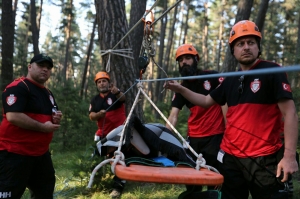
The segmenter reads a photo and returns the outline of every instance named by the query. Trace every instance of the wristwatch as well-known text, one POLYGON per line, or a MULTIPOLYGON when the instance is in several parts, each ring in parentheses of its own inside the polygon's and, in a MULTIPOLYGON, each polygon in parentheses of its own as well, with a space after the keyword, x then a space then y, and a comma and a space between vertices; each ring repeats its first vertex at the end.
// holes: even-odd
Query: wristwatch
POLYGON ((119 95, 120 93, 120 91, 119 88, 117 93, 115 93, 115 95, 119 95))

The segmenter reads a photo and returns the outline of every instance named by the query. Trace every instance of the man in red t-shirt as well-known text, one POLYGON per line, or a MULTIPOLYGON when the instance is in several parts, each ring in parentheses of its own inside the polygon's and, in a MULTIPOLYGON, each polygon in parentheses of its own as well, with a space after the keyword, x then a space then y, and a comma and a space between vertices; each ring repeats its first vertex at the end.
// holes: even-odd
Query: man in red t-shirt
POLYGON ((52 199, 55 185, 55 174, 49 150, 49 145, 52 139, 54 131, 58 130, 62 115, 61 111, 57 111, 57 105, 54 97, 51 91, 45 87, 45 83, 50 77, 53 66, 53 62, 51 58, 44 54, 38 54, 32 58, 28 67, 28 73, 26 77, 22 77, 17 79, 8 85, 3 92, 2 96, 3 108, 3 120, 0 127, 0 198, 20 199, 26 188, 30 190, 32 198, 52 199))
MULTIPOLYGON (((96 85, 99 92, 91 101, 89 109, 89 116, 92 121, 97 121, 98 129, 95 136, 95 141, 98 141, 106 137, 107 134, 111 131, 124 123, 126 119, 124 101, 125 103, 125 96, 117 87, 110 83, 110 78, 109 74, 103 71, 99 71, 96 75, 94 80, 96 85)), ((120 179, 115 176, 114 179, 113 189, 110 195, 113 198, 121 197, 120 196, 126 182, 120 179)), ((114 149, 111 152, 108 148, 107 153, 111 153, 114 149)))
MULTIPOLYGON (((191 111, 188 120, 188 124, 187 135, 190 146, 194 149, 197 154, 201 153, 206 161, 206 164, 214 167, 218 169, 217 155, 220 148, 220 145, 223 135, 225 129, 224 118, 221 107, 217 103, 209 108, 203 108, 192 103, 179 93, 175 93, 172 99, 172 108, 168 120, 174 126, 177 124, 178 116, 183 107, 185 106, 191 111)), ((199 57, 198 53, 194 46, 190 44, 184 44, 179 46, 176 52, 176 61, 178 62, 179 70, 181 76, 189 76, 214 74, 218 71, 206 70, 202 70, 197 68, 199 57)), ((196 93, 200 93, 204 95, 208 95, 213 90, 222 82, 223 78, 205 78, 201 79, 183 80, 181 85, 196 93)), ((203 188, 197 185, 197 190, 201 190, 203 188)), ((170 126, 166 123, 166 127, 172 130, 170 126)), ((193 160, 197 160, 195 156, 193 160)))
POLYGON ((249 191, 253 199, 286 198, 288 190, 282 191, 286 187, 283 183, 288 181, 290 175, 298 171, 298 165, 296 159, 296 152, 298 137, 298 117, 293 99, 291 88, 287 79, 286 73, 272 73, 272 69, 281 67, 276 63, 259 59, 261 52, 260 44, 262 36, 258 28, 253 21, 244 20, 235 24, 230 31, 229 44, 232 55, 239 61, 240 70, 246 72, 251 70, 269 69, 270 73, 266 74, 257 73, 250 75, 246 74, 239 76, 226 77, 222 84, 206 96, 192 92, 174 81, 170 81, 165 84, 165 87, 180 93, 191 102, 202 107, 207 108, 215 104, 223 105, 227 103, 228 109, 226 116, 226 127, 218 156, 218 160, 220 163, 220 171, 224 178, 224 182, 222 186, 222 199, 248 199, 249 191), (282 116, 284 119, 284 146, 281 140, 280 134, 282 130, 282 116))

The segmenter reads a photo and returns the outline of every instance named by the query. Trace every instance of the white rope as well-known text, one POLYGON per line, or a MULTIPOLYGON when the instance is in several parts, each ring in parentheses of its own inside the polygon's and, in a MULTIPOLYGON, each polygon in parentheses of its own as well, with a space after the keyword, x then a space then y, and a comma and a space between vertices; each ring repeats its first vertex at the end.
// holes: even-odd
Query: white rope
MULTIPOLYGON (((130 56, 118 53, 119 52, 126 53, 125 52, 129 49, 124 49, 126 51, 124 52, 123 51, 122 49, 116 50, 115 49, 121 42, 122 41, 137 27, 139 23, 143 21, 144 18, 151 12, 154 7, 158 4, 159 0, 155 1, 151 8, 148 10, 146 12, 140 20, 135 24, 115 46, 111 49, 104 51, 104 53, 100 55, 102 56, 108 53, 109 55, 108 60, 106 66, 106 71, 109 72, 110 72, 110 64, 111 54, 119 55, 127 58, 134 59, 132 56, 130 56)), ((151 40, 149 41, 143 41, 143 45, 146 50, 147 48, 148 54, 152 57, 156 56, 155 55, 155 50, 152 43, 151 44, 151 40)), ((173 8, 180 2, 183 0, 178 0, 178 1, 163 13, 158 19, 159 19, 167 13, 173 8)), ((155 20, 151 25, 151 26, 155 24, 158 20, 155 20)), ((130 48, 130 53, 132 53, 131 50, 130 48)), ((163 69, 159 66, 159 68, 163 69)), ((165 70, 164 73, 166 74, 165 70)))
POLYGON ((151 104, 157 111, 160 115, 168 124, 181 140, 186 147, 197 157, 196 165, 195 169, 199 171, 201 167, 206 168, 209 170, 212 170, 219 174, 219 171, 213 167, 208 165, 206 165, 206 160, 204 159, 202 154, 197 154, 194 150, 175 128, 168 120, 159 109, 153 102, 145 92, 143 89, 142 83, 140 81, 137 85, 138 89, 138 92, 136 96, 135 100, 129 113, 125 121, 125 123, 121 133, 118 149, 114 152, 114 158, 108 159, 103 161, 95 167, 91 175, 87 188, 91 188, 96 172, 104 165, 112 161, 111 170, 115 175, 115 167, 117 163, 121 164, 121 165, 126 167, 124 154, 121 152, 121 148, 123 143, 124 135, 125 130, 131 117, 132 113, 138 102, 139 98, 141 92, 151 104))
POLYGON ((107 50, 102 50, 100 51, 101 55, 102 56, 106 54, 108 54, 108 60, 106 66, 106 71, 109 72, 110 72, 110 63, 111 55, 113 54, 121 56, 132 59, 135 59, 131 56, 127 55, 128 54, 133 54, 132 49, 120 49, 112 50, 114 49, 111 49, 107 50))
MULTIPOLYGON (((103 161, 94 168, 91 174, 89 182, 87 188, 91 188, 94 180, 95 175, 100 168, 106 164, 110 162, 113 162, 114 160, 112 157, 111 159, 107 159, 103 161)), ((126 166, 124 162, 122 161, 120 161, 118 162, 124 166, 126 166)))
MULTIPOLYGON (((115 160, 112 165, 112 171, 114 174, 114 168, 117 163, 118 163, 119 159, 124 160, 125 158, 121 151, 121 149, 124 137, 124 132, 126 128, 127 124, 128 126, 129 119, 130 119, 134 109, 138 102, 138 99, 140 94, 140 90, 139 88, 137 95, 130 111, 130 112, 127 117, 123 128, 121 133, 120 140, 118 147, 119 148, 115 151, 114 155, 115 153, 115 160), (120 157, 121 156, 123 157, 120 157)), ((138 87, 141 86, 141 83, 138 83, 138 87)))
POLYGON ((181 140, 186 147, 188 147, 188 148, 197 158, 196 164, 196 168, 194 169, 198 170, 202 167, 207 169, 212 170, 218 173, 219 173, 219 171, 213 167, 208 165, 206 165, 206 161, 201 153, 198 155, 194 150, 189 144, 181 135, 169 121, 163 114, 159 109, 153 102, 145 92, 141 89, 141 91, 147 99, 152 105, 160 115, 172 129, 177 135, 181 140))
POLYGON ((157 3, 158 5, 159 0, 157 0, 148 11, 149 12, 146 12, 140 20, 133 26, 121 40, 111 49, 115 49, 121 41, 125 39, 129 34, 130 33, 139 25, 139 23, 143 21, 144 17, 146 17, 152 10, 156 5, 157 3))

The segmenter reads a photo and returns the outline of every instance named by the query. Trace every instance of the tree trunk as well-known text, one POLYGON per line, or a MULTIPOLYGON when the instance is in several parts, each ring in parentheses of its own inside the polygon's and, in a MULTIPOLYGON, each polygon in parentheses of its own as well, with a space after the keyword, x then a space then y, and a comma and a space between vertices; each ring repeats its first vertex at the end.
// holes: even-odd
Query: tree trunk
POLYGON ((218 46, 217 63, 217 71, 220 71, 220 63, 222 50, 223 42, 223 37, 224 21, 224 6, 226 2, 226 0, 222 0, 220 13, 221 13, 220 19, 221 17, 221 22, 219 28, 218 46))
POLYGON ((207 12, 208 5, 207 0, 204 4, 204 17, 203 26, 204 26, 203 30, 202 45, 202 58, 201 62, 203 66, 204 69, 206 70, 208 66, 208 48, 208 19, 207 12))
POLYGON ((268 9, 269 1, 270 0, 262 0, 260 5, 259 7, 259 11, 257 15, 256 21, 255 22, 257 26, 261 32, 262 33, 263 33, 263 29, 266 15, 268 9))
POLYGON ((41 0, 41 3, 38 11, 37 22, 36 20, 37 24, 37 28, 40 32, 40 25, 41 19, 43 8, 43 0, 41 0))
MULTIPOLYGON (((186 0, 186 2, 185 2, 187 7, 186 12, 187 12, 186 16, 185 21, 183 24, 184 30, 182 44, 186 44, 184 43, 188 42, 186 36, 187 38, 188 24, 189 17, 190 7, 190 0, 186 0)), ((181 45, 180 43, 179 45, 181 45)))
POLYGON ((1 83, 1 90, 3 91, 6 86, 13 80, 13 60, 14 44, 15 22, 15 12, 16 6, 14 9, 13 6, 13 1, 11 0, 3 0, 2 3, 2 15, 1 19, 2 35, 2 50, 1 54, 2 58, 1 79, 0 85, 1 83))
POLYGON ((67 18, 67 26, 65 28, 65 33, 66 33, 65 37, 66 37, 65 56, 63 68, 63 72, 62 72, 64 83, 68 78, 68 73, 67 75, 68 68, 70 44, 72 28, 71 27, 72 21, 73 19, 72 14, 73 4, 73 0, 70 0, 69 5, 66 6, 69 6, 67 18))
MULTIPOLYGON (((124 0, 95 0, 95 4, 97 16, 98 28, 98 33, 100 45, 101 50, 109 50, 113 48, 119 42, 115 49, 127 49, 131 47, 130 41, 128 37, 124 38, 121 42, 121 40, 125 35, 128 31, 128 24, 126 18, 125 8, 125 4, 124 0)), ((131 59, 121 56, 112 54, 110 61, 110 69, 109 73, 111 77, 113 83, 123 91, 127 91, 135 82, 137 73, 136 68, 133 67, 134 63, 131 59)), ((137 94, 137 86, 136 85, 126 93, 126 109, 127 115, 131 109, 137 94)), ((142 108, 141 103, 138 103, 133 112, 143 121, 143 112, 142 108)), ((107 54, 102 57, 102 65, 105 67, 108 61, 109 55, 107 54)))
POLYGON ((87 53, 86 60, 83 73, 82 77, 82 81, 81 86, 80 96, 83 97, 83 93, 87 93, 85 92, 85 88, 87 87, 87 73, 89 66, 89 62, 91 54, 93 47, 94 40, 96 27, 97 22, 97 18, 95 16, 95 20, 94 20, 92 32, 90 38, 90 44, 89 42, 87 53))
MULTIPOLYGON (((174 9, 174 11, 172 19, 172 23, 170 24, 168 40, 167 40, 168 42, 166 47, 166 51, 164 61, 163 68, 166 72, 168 75, 169 70, 172 70, 172 65, 171 67, 170 63, 174 63, 175 61, 174 62, 170 61, 170 57, 175 58, 174 56, 170 56, 174 54, 172 52, 174 36, 175 32, 176 19, 178 18, 176 18, 178 11, 178 7, 177 5, 174 9)), ((171 100, 172 96, 171 97, 172 92, 167 92, 167 90, 164 91, 164 92, 159 95, 159 101, 169 104, 170 104, 170 101, 168 100, 171 100)))
MULTIPOLYGON (((143 38, 143 34, 144 24, 142 21, 139 25, 134 28, 130 34, 130 41, 132 46, 134 62, 134 66, 137 70, 136 77, 137 79, 139 76, 139 72, 138 59, 140 55, 140 51, 142 43, 143 38)), ((131 4, 130 17, 129 29, 131 29, 143 16, 146 10, 146 0, 131 0, 131 4)))
MULTIPOLYGON (((160 40, 158 61, 158 65, 161 67, 162 67, 163 63, 163 61, 162 61, 165 54, 164 55, 165 44, 166 30, 168 19, 168 15, 166 14, 161 20, 161 27, 159 36, 160 40)), ((158 101, 159 103, 159 97, 161 94, 162 89, 163 91, 163 83, 162 81, 158 81, 156 82, 155 83, 155 93, 153 96, 153 100, 156 105, 157 103, 158 101)), ((159 79, 165 77, 165 75, 161 68, 159 68, 158 66, 157 68, 157 78, 159 79)), ((167 1, 164 1, 163 8, 163 12, 164 12, 168 9, 168 5, 167 1)), ((157 114, 157 111, 155 111, 155 114, 157 114)))
MULTIPOLYGON (((238 4, 238 9, 236 17, 235 22, 236 23, 242 20, 248 20, 250 17, 251 11, 253 4, 253 0, 240 0, 238 4)), ((238 63, 237 61, 231 53, 230 46, 228 45, 226 52, 226 57, 223 66, 223 71, 235 71, 237 68, 238 63)))
POLYGON ((30 28, 32 33, 33 47, 34 51, 34 55, 36 55, 40 53, 39 48, 39 29, 37 25, 37 20, 36 9, 35 0, 31 0, 30 3, 30 19, 31 23, 30 28))

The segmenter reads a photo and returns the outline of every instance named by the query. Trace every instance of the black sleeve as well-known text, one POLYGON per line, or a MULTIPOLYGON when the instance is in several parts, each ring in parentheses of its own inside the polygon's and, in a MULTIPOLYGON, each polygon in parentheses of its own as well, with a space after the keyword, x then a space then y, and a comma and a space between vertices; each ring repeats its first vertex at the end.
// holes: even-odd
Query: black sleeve
POLYGON ((181 110, 182 110, 183 107, 186 103, 186 99, 179 93, 174 93, 174 95, 172 99, 172 107, 175 107, 181 110))
POLYGON ((5 90, 2 94, 2 98, 3 108, 4 114, 8 112, 24 112, 29 96, 29 92, 27 87, 22 85, 22 83, 19 83, 18 85, 7 88, 5 90))

